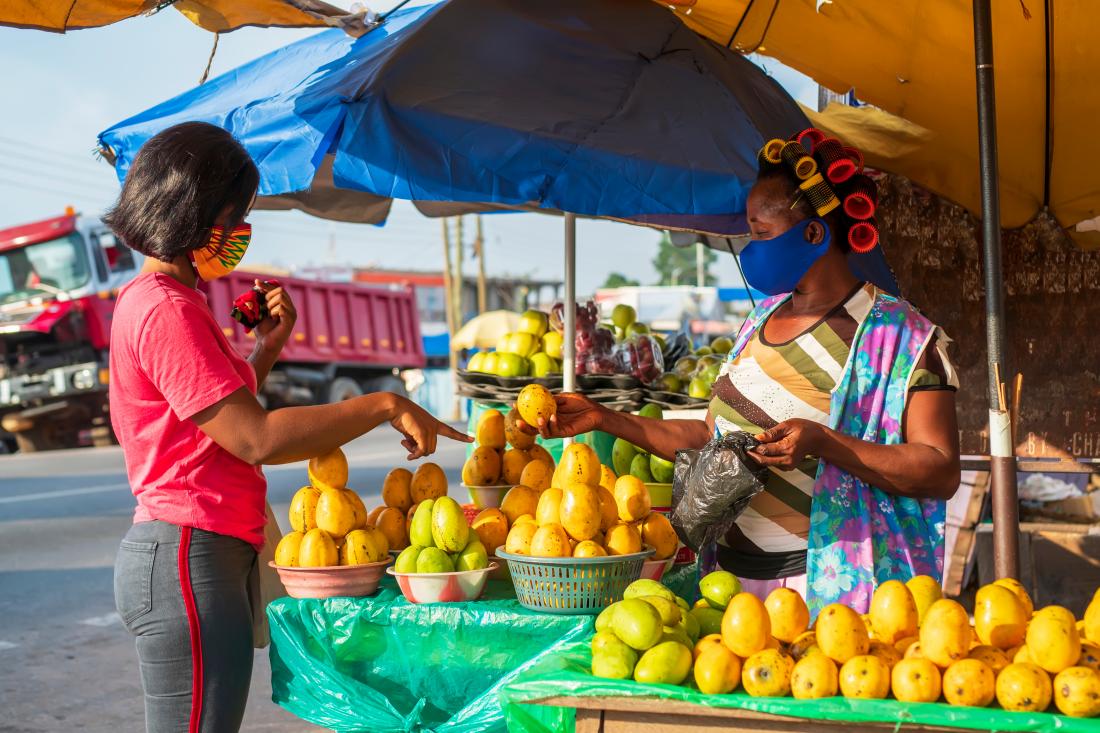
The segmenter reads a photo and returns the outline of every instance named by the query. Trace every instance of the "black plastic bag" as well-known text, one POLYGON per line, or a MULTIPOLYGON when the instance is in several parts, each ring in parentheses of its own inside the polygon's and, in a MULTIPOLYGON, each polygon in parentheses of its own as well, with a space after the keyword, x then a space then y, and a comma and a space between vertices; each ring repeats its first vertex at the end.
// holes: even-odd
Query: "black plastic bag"
POLYGON ((696 552, 723 537, 755 495, 763 490, 767 468, 758 464, 747 452, 758 445, 758 441, 746 432, 736 431, 713 439, 701 449, 677 451, 673 483, 673 506, 671 522, 681 541, 696 552))

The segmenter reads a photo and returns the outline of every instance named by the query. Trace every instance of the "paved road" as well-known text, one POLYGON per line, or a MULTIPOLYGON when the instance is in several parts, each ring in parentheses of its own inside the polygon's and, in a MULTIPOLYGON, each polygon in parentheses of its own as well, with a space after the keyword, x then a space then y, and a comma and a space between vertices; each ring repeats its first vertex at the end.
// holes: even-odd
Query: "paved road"
MULTIPOLYGON (((113 733, 144 730, 141 690, 133 644, 113 608, 112 571, 116 546, 130 524, 133 500, 126 483, 122 457, 119 449, 87 449, 28 455, 0 456, 0 712, 0 733, 51 733, 62 730, 113 733)), ((368 508, 379 505, 381 481, 389 468, 406 463, 395 434, 387 427, 346 447, 351 469, 351 486, 360 492, 368 508)), ((270 676, 266 650, 257 652, 250 699, 243 730, 285 733, 319 730, 271 703, 270 676)), ((304 463, 268 468, 269 496, 280 522, 285 525, 290 496, 307 480, 304 463)), ((463 446, 443 440, 434 460, 446 469, 453 487, 458 485, 463 446)))

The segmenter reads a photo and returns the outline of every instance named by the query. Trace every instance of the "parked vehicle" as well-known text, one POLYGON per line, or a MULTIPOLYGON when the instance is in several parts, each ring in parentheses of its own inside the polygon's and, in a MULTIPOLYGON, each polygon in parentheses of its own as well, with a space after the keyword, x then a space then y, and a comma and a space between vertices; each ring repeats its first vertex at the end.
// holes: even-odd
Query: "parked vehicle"
MULTIPOLYGON (((139 273, 143 257, 123 245, 98 218, 81 216, 69 210, 62 216, 0 230, 0 441, 25 452, 114 442, 108 414, 110 324, 118 291, 139 273)), ((425 359, 413 290, 370 288, 350 283, 335 283, 279 278, 295 300, 300 315, 291 338, 259 395, 269 407, 334 402, 371 391, 405 391, 399 371, 424 367, 425 359)), ((245 354, 252 352, 254 336, 230 317, 233 299, 267 276, 234 271, 230 276, 203 285, 215 316, 232 344, 245 354)))

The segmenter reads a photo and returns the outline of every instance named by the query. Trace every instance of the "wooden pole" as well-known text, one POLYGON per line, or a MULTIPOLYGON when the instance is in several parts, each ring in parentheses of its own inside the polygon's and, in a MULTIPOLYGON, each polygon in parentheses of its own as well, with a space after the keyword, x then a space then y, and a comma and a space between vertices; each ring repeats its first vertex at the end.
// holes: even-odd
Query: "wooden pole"
POLYGON ((479 314, 487 312, 487 288, 486 281, 485 248, 483 233, 482 217, 479 213, 476 217, 476 254, 478 261, 478 274, 477 287, 478 309, 479 314))
MULTIPOLYGON (((443 279, 444 283, 444 309, 448 335, 449 366, 453 379, 457 379, 458 361, 458 353, 450 344, 458 328, 456 321, 453 297, 454 285, 452 280, 451 259, 451 246, 448 220, 445 216, 441 221, 444 257, 443 279)), ((452 409, 451 420, 459 420, 459 401, 456 393, 452 409)))
POLYGON ((463 308, 465 287, 464 272, 464 216, 458 216, 455 249, 455 273, 454 277, 455 289, 455 313, 456 323, 460 327, 464 319, 464 312, 463 308))

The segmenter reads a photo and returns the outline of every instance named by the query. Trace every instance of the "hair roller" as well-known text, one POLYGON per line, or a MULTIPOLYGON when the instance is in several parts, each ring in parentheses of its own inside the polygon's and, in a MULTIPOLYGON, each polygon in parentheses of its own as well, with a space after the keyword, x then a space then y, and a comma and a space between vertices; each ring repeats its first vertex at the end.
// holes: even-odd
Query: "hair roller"
POLYGON ((778 165, 782 160, 781 153, 784 147, 787 143, 783 140, 776 138, 768 141, 761 149, 759 155, 760 160, 768 163, 772 165, 778 165))
POLYGON ((857 171, 856 167, 850 156, 846 154, 846 150, 839 140, 831 137, 816 144, 814 151, 826 176, 831 183, 841 183, 852 177, 857 171))
POLYGON ((876 205, 877 191, 874 183, 867 175, 859 174, 852 179, 850 184, 850 192, 844 196, 843 205, 844 213, 849 217, 856 220, 866 220, 874 216, 876 205))
POLYGON ((862 173, 864 168, 864 159, 862 154, 857 148, 846 146, 843 149, 844 153, 851 159, 856 166, 859 173, 862 173))
POLYGON ((867 220, 855 222, 850 228, 848 232, 848 241, 853 252, 860 253, 866 253, 872 250, 879 242, 879 232, 876 220, 873 218, 867 220))
POLYGON ((800 185, 801 190, 817 215, 823 217, 841 205, 835 193, 824 179, 821 174, 817 173, 800 185))
POLYGON ((817 173, 817 165, 815 160, 808 154, 803 146, 796 141, 790 141, 785 144, 781 151, 781 157, 783 161, 800 180, 804 181, 809 179, 817 173))
POLYGON ((821 142, 826 139, 825 133, 819 129, 811 127, 799 133, 792 139, 798 142, 808 151, 812 154, 816 153, 817 145, 821 142))

